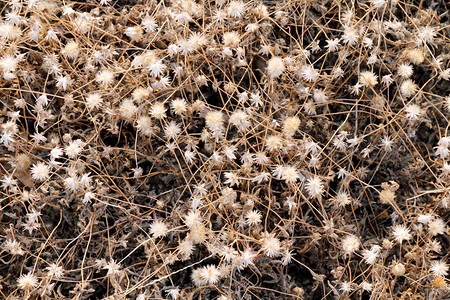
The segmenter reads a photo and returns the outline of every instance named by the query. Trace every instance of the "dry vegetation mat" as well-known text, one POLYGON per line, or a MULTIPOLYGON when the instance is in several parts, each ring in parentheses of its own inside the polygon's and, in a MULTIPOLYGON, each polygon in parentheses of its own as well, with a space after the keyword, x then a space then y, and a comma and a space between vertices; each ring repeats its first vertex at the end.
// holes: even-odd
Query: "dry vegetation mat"
POLYGON ((0 299, 106 299, 210 299, 214 300, 265 299, 449 299, 450 118, 450 42, 449 5, 445 0, 343 0, 242 1, 230 0, 90 0, 86 1, 0 0, 0 299))

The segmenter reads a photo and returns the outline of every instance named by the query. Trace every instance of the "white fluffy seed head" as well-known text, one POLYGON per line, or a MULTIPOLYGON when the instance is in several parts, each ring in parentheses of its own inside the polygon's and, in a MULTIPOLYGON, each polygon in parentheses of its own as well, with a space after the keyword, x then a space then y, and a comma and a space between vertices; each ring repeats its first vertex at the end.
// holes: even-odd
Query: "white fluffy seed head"
POLYGON ((345 43, 352 46, 353 45, 355 45, 359 38, 359 33, 357 28, 346 26, 344 26, 344 34, 342 39, 344 43, 345 43))
POLYGON ((275 78, 279 77, 283 72, 285 70, 285 66, 284 61, 281 57, 275 56, 274 56, 268 61, 267 66, 267 71, 270 77, 275 78))
POLYGON ((224 118, 223 113, 219 111, 211 111, 206 114, 205 119, 206 125, 210 130, 215 131, 221 131, 222 127, 223 129, 224 118))
POLYGON ((266 148, 270 151, 274 151, 282 148, 282 139, 280 136, 276 135, 269 135, 266 139, 265 144, 266 148))
POLYGON ((166 236, 169 230, 168 227, 163 221, 157 220, 158 221, 154 221, 150 226, 150 232, 154 238, 162 237, 166 236))
POLYGON ((272 257, 280 256, 281 254, 281 245, 280 240, 272 235, 270 235, 262 239, 263 244, 262 244, 261 248, 262 250, 267 256, 272 257))
POLYGON ((190 256, 192 253, 195 247, 192 241, 187 239, 186 239, 182 241, 181 241, 178 246, 177 248, 178 252, 185 256, 190 256))
POLYGON ((138 110, 138 108, 133 102, 133 100, 129 99, 125 99, 121 104, 119 108, 120 114, 126 118, 131 118, 135 115, 138 110))
POLYGON ((301 69, 299 75, 305 80, 309 82, 312 82, 318 79, 320 75, 319 71, 315 69, 312 65, 304 65, 301 69))
POLYGON ((145 30, 147 32, 154 32, 156 29, 158 25, 156 20, 152 17, 151 16, 147 16, 143 18, 142 22, 142 26, 145 30))
POLYGON ((417 221, 420 223, 425 224, 429 223, 432 219, 433 218, 432 215, 428 214, 422 214, 418 216, 417 221))
POLYGON ((194 244, 198 244, 203 243, 206 241, 208 232, 207 228, 203 225, 196 225, 198 226, 191 227, 190 230, 188 237, 188 239, 192 241, 194 244))
POLYGON ((138 87, 140 88, 135 89, 132 94, 132 97, 134 100, 139 102, 146 98, 150 95, 151 89, 142 87, 138 87))
POLYGON ((450 112, 450 95, 444 98, 444 106, 446 110, 450 112))
POLYGON ((322 180, 318 176, 314 176, 313 178, 308 179, 305 187, 309 195, 313 198, 317 198, 321 196, 324 191, 324 184, 322 180))
POLYGON ((428 26, 425 26, 420 28, 419 27, 417 35, 420 41, 424 43, 431 43, 436 35, 436 33, 434 29, 432 27, 428 26))
POLYGON ((201 224, 202 220, 201 215, 200 217, 200 212, 196 210, 190 210, 184 217, 184 223, 185 223, 187 227, 192 228, 197 226, 201 224))
POLYGON ((395 262, 397 263, 393 263, 391 267, 391 273, 395 276, 401 276, 405 274, 406 268, 405 270, 405 265, 401 263, 395 262))
POLYGON ((103 102, 103 100, 101 94, 97 93, 91 93, 93 94, 89 94, 85 99, 86 101, 86 105, 89 110, 96 109, 94 108, 99 108, 103 102))
POLYGON ((299 117, 297 116, 293 116, 291 117, 287 117, 284 122, 283 127, 284 132, 288 135, 291 136, 299 129, 300 125, 301 122, 299 117))
POLYGON ((428 224, 428 230, 431 235, 434 236, 442 234, 444 234, 447 228, 446 224, 443 219, 439 218, 435 218, 437 219, 431 220, 428 224))
POLYGON ((393 227, 393 234, 394 238, 398 243, 402 243, 403 241, 407 241, 411 239, 412 237, 411 232, 410 234, 410 229, 403 225, 397 225, 393 227))
POLYGON ((360 246, 360 242, 358 238, 356 236, 352 235, 348 235, 343 239, 341 244, 345 254, 348 255, 352 254, 353 253, 358 250, 360 246))
POLYGON ((108 70, 103 70, 96 74, 95 80, 99 83, 103 85, 110 85, 114 80, 114 74, 112 71, 108 70))
POLYGON ((20 28, 10 23, 4 22, 5 23, 0 23, 0 37, 1 39, 10 40, 15 40, 21 37, 22 33, 20 28))
POLYGON ((351 203, 351 199, 347 192, 343 191, 341 191, 336 195, 335 200, 336 204, 340 207, 344 207, 349 204, 351 203))
POLYGON ((6 55, 0 59, 0 67, 4 73, 8 73, 13 72, 17 69, 18 64, 20 60, 16 57, 12 55, 6 55))
POLYGON ((66 155, 71 158, 73 158, 77 156, 81 151, 84 144, 80 139, 76 139, 78 140, 70 141, 69 143, 65 148, 66 155))
POLYGON ((142 116, 137 119, 137 123, 136 128, 144 134, 144 135, 151 136, 153 135, 155 131, 153 128, 152 122, 150 117, 148 116, 142 116))
POLYGON ((73 59, 77 58, 80 52, 79 45, 76 41, 69 41, 62 50, 61 52, 64 56, 68 58, 73 59))
POLYGON ((425 56, 423 50, 416 48, 412 48, 414 49, 407 49, 405 53, 408 60, 412 63, 416 65, 418 65, 424 62, 425 56))
POLYGON ((20 153, 22 154, 18 154, 15 158, 15 163, 16 171, 18 172, 22 172, 24 171, 30 166, 31 162, 30 157, 25 153, 20 153))
POLYGON ((406 115, 408 119, 413 120, 417 120, 423 114, 423 110, 422 109, 419 105, 415 104, 411 104, 405 107, 405 109, 406 115))
POLYGON ((436 276, 441 276, 443 277, 448 275, 448 270, 449 268, 445 261, 441 260, 442 261, 435 261, 431 262, 430 269, 431 273, 436 276))
POLYGON ((42 181, 48 179, 50 176, 50 170, 49 166, 42 162, 38 162, 38 163, 32 166, 31 171, 32 177, 33 179, 42 181))
POLYGON ((55 279, 60 279, 64 274, 64 270, 62 266, 58 266, 56 263, 52 263, 45 269, 48 271, 47 274, 48 277, 51 277, 55 279))
POLYGON ((313 98, 315 102, 320 103, 326 103, 328 101, 329 97, 326 91, 322 89, 315 89, 314 91, 313 98))
POLYGON ((364 261, 369 264, 374 264, 378 258, 381 247, 377 245, 373 245, 370 250, 368 249, 364 250, 362 253, 364 261))
POLYGON ((395 192, 390 189, 383 189, 380 193, 380 202, 383 204, 391 204, 395 203, 396 196, 395 192))
POLYGON ((360 73, 360 74, 359 82, 362 86, 371 87, 375 86, 378 82, 377 77, 372 71, 364 71, 360 73))
POLYGON ((385 5, 386 1, 387 0, 370 0, 370 2, 375 6, 373 7, 379 8, 383 7, 385 5))
POLYGON ((285 180, 287 184, 288 183, 295 183, 300 177, 300 176, 296 168, 292 166, 287 166, 285 167, 284 168, 283 166, 281 179, 285 180))
POLYGON ((238 110, 234 112, 233 113, 229 119, 230 124, 234 125, 235 126, 240 130, 242 131, 246 131, 250 126, 249 115, 245 112, 242 110, 238 110))
POLYGON ((414 95, 416 92, 418 88, 418 87, 411 79, 407 79, 409 80, 406 80, 401 84, 400 89, 401 94, 405 97, 408 98, 414 95))
POLYGON ((228 6, 227 11, 228 15, 231 17, 235 18, 239 18, 243 16, 245 12, 245 3, 242 1, 231 1, 228 6))
POLYGON ((231 32, 225 32, 223 35, 223 42, 225 46, 232 46, 230 47, 236 46, 238 45, 241 39, 241 38, 238 32, 234 31, 229 31, 231 32))
POLYGON ((209 265, 204 267, 200 268, 200 277, 202 280, 204 284, 206 284, 210 285, 215 284, 220 280, 221 273, 219 269, 215 266, 213 265, 209 265))
POLYGON ((142 27, 140 26, 134 26, 126 28, 125 33, 131 40, 136 41, 142 39, 144 31, 142 27))
POLYGON ((179 98, 175 99, 171 102, 171 108, 173 112, 174 113, 178 115, 182 115, 186 113, 187 112, 187 108, 188 106, 186 100, 179 98))
POLYGON ((154 103, 150 110, 150 113, 153 118, 158 119, 162 119, 166 117, 166 109, 163 103, 159 102, 155 102, 157 103, 154 103))
POLYGON ((176 137, 180 134, 181 130, 181 128, 176 122, 172 120, 164 127, 164 131, 167 138, 170 139, 176 139, 176 137))
POLYGON ((404 78, 408 78, 412 76, 413 74, 413 67, 409 64, 407 63, 403 63, 398 66, 397 72, 400 76, 404 78))
POLYGON ((262 216, 261 212, 260 212, 256 210, 250 210, 252 211, 248 211, 245 216, 246 220, 246 223, 251 226, 252 225, 256 225, 260 223, 261 221, 262 216))
POLYGON ((18 279, 17 282, 18 287, 21 289, 27 289, 36 288, 38 285, 38 280, 36 276, 30 272, 31 273, 21 275, 18 279))

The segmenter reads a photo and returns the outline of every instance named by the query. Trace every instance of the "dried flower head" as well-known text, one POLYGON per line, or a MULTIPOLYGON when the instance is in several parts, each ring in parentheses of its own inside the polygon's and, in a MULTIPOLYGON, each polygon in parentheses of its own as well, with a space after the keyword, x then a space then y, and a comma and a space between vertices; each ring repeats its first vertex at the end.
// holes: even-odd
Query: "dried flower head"
POLYGON ((49 166, 42 162, 38 162, 38 163, 32 166, 31 170, 32 178, 38 180, 43 181, 49 178, 50 176, 50 170, 49 166))
POLYGON ((408 98, 414 95, 416 92, 418 88, 417 86, 412 80, 408 79, 409 80, 405 80, 400 86, 400 91, 403 96, 407 98, 408 98))
POLYGON ((391 269, 391 273, 395 276, 401 276, 405 274, 406 270, 405 265, 402 263, 400 263, 396 262, 392 264, 391 269))
POLYGON ((159 102, 157 102, 153 104, 150 110, 150 114, 153 118, 158 119, 162 119, 166 117, 166 109, 163 103, 159 102))
POLYGON ((275 78, 279 77, 284 71, 285 69, 285 65, 283 60, 281 57, 273 56, 267 63, 267 71, 270 77, 275 78))
POLYGON ((150 226, 150 232, 154 238, 162 237, 166 236, 169 230, 168 226, 162 221, 158 220, 156 221, 154 221, 150 226))
POLYGON ((222 112, 218 111, 211 111, 206 114, 205 119, 206 125, 210 130, 215 131, 221 131, 223 127, 224 123, 224 117, 222 112))
POLYGON ((433 275, 437 276, 441 276, 443 277, 448 275, 448 270, 449 268, 445 261, 440 260, 442 261, 435 261, 431 262, 430 269, 433 275))
POLYGON ((356 236, 352 235, 347 235, 347 236, 343 238, 341 245, 343 250, 346 255, 349 255, 353 253, 358 250, 360 246, 360 242, 358 238, 356 236))
POLYGON ((17 283, 18 287, 21 289, 29 289, 36 288, 38 285, 38 279, 35 275, 30 272, 27 274, 23 274, 18 278, 17 283))
POLYGON ((317 176, 315 176, 309 179, 308 179, 305 187, 310 197, 317 198, 321 196, 323 194, 324 190, 324 184, 321 178, 317 176))
POLYGON ((375 86, 378 82, 377 77, 372 71, 365 71, 360 73, 359 83, 363 86, 367 87, 371 87, 375 86))
POLYGON ((256 210, 250 210, 252 211, 248 211, 245 216, 246 220, 246 223, 251 226, 259 224, 261 221, 262 216, 261 212, 260 212, 256 210))
POLYGON ((398 243, 402 243, 403 241, 407 241, 411 239, 412 237, 412 236, 409 229, 404 225, 397 225, 392 228, 393 230, 392 235, 393 233, 394 238, 398 243))
POLYGON ((272 257, 280 256, 281 254, 281 244, 279 239, 274 236, 274 234, 269 234, 261 240, 262 244, 261 249, 267 256, 272 257))

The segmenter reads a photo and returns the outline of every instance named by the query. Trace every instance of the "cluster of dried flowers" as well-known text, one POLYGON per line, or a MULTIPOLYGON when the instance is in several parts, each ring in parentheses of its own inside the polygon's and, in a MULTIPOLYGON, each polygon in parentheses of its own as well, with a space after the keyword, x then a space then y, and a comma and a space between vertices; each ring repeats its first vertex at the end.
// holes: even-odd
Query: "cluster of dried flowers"
POLYGON ((1 279, 0 299, 12 299, 435 299, 449 297, 448 269, 450 186, 449 80, 450 76, 449 8, 445 2, 381 0, 357 1, 296 1, 117 0, 83 1, 3 0, 0 25, 0 119, 1 279))

